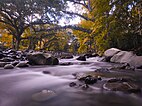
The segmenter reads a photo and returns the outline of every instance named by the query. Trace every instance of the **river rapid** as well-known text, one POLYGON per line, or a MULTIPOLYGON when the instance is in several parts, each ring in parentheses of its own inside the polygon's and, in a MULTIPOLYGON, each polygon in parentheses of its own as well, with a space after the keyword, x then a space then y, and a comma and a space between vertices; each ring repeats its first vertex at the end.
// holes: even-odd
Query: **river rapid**
MULTIPOLYGON (((71 87, 68 85, 72 82, 81 83, 71 74, 78 72, 90 72, 102 67, 108 68, 113 66, 117 64, 102 62, 98 62, 99 58, 89 58, 86 62, 78 61, 74 59, 62 59, 61 58, 60 63, 65 63, 69 62, 74 64, 73 65, 69 65, 43 66, 31 66, 27 68, 18 68, 7 70, 9 69, 4 69, 0 68, 0 106, 141 106, 142 102, 142 99, 141 94, 135 94, 131 93, 131 94, 120 92, 109 91, 102 89, 102 86, 107 78, 93 85, 89 85, 89 89, 85 90, 84 90, 80 88, 71 87), (43 96, 39 96, 38 94, 42 93, 46 93, 42 95, 44 95, 48 92, 46 91, 51 91, 48 96, 46 96, 45 95, 45 99, 41 99, 44 98, 43 96), (43 73, 43 71, 48 73, 43 73)), ((142 71, 141 70, 137 73, 140 75, 142 71)), ((135 73, 137 72, 131 72, 133 73, 131 74, 135 73)))

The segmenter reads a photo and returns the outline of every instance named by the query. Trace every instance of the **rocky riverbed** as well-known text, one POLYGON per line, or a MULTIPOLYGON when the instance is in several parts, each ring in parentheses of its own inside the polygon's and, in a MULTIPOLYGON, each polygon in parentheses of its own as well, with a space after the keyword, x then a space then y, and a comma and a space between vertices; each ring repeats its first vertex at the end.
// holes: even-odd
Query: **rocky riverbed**
POLYGON ((0 69, 0 106, 77 106, 81 105, 82 106, 111 106, 109 105, 118 106, 141 106, 142 102, 142 95, 141 91, 142 83, 142 69, 135 70, 127 69, 123 69, 121 64, 102 62, 100 62, 101 58, 97 57, 87 58, 86 61, 82 61, 76 60, 76 57, 70 59, 59 59, 59 64, 50 66, 48 65, 39 65, 31 66, 23 68, 19 67, 15 67, 14 69, 4 69, 2 66, 0 69))

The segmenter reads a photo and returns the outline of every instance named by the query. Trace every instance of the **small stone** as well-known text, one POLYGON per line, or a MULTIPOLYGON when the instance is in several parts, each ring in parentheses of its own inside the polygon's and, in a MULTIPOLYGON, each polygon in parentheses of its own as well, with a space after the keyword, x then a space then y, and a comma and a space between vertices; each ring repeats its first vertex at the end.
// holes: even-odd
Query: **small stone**
POLYGON ((55 93, 53 91, 49 90, 43 90, 40 92, 36 93, 32 95, 32 100, 39 102, 43 102, 46 101, 51 98, 55 96, 55 93))
POLYGON ((50 74, 50 72, 48 71, 43 71, 44 74, 50 74))
POLYGON ((75 82, 72 82, 68 85, 71 87, 73 87, 77 85, 75 82))
POLYGON ((98 80, 102 80, 101 76, 97 76, 98 80))
POLYGON ((84 90, 86 90, 90 87, 86 84, 85 84, 80 87, 84 90))

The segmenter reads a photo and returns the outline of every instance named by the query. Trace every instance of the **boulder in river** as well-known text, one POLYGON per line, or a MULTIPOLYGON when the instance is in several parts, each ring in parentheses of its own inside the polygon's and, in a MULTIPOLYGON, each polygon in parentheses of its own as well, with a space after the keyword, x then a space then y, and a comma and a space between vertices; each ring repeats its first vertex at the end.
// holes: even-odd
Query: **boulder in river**
POLYGON ((4 69, 13 69, 15 67, 11 64, 6 64, 4 67, 4 69))
POLYGON ((122 63, 128 63, 130 60, 132 56, 134 56, 133 52, 129 51, 120 51, 120 52, 114 55, 110 60, 111 62, 122 63))
POLYGON ((98 77, 96 77, 83 73, 77 73, 73 75, 77 78, 75 79, 78 79, 80 81, 85 83, 86 84, 93 84, 97 82, 98 79, 99 81, 100 77, 99 80, 98 77))
POLYGON ((141 92, 141 88, 132 81, 134 80, 129 79, 121 78, 123 79, 119 79, 113 78, 115 79, 111 79, 107 81, 108 82, 104 84, 103 87, 104 89, 112 91, 119 91, 133 93, 137 93, 141 92))
POLYGON ((32 100, 33 100, 37 102, 44 102, 48 100, 56 95, 55 92, 54 92, 50 90, 45 90, 47 89, 43 90, 40 92, 36 93, 32 95, 32 100))
POLYGON ((82 61, 86 61, 86 57, 84 56, 79 56, 77 59, 77 60, 82 61))
POLYGON ((0 59, 4 58, 4 54, 0 52, 0 59))
POLYGON ((11 63, 9 62, 0 62, 0 67, 4 67, 6 65, 11 63))
POLYGON ((115 55, 116 54, 121 51, 122 50, 120 50, 116 48, 111 48, 109 49, 104 52, 104 56, 107 57, 111 57, 115 55))
POLYGON ((16 66, 17 67, 23 68, 24 67, 29 67, 29 65, 27 61, 23 61, 19 62, 16 66))
POLYGON ((85 78, 85 81, 84 79, 85 84, 92 84, 96 83, 98 79, 89 75, 85 78))
POLYGON ((1 62, 11 62, 16 61, 12 58, 8 57, 3 57, 5 58, 0 59, 1 62))
POLYGON ((128 63, 129 65, 134 67, 137 68, 142 68, 142 56, 133 56, 128 63))
POLYGON ((38 53, 31 53, 27 55, 27 58, 30 64, 33 65, 58 65, 59 64, 59 60, 58 59, 54 57, 49 54, 40 52, 36 52, 38 53))

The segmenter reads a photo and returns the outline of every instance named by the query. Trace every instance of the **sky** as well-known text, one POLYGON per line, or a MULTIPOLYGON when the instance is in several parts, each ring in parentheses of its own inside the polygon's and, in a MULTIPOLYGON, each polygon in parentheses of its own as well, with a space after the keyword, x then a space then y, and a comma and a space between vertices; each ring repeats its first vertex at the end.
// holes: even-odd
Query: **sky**
MULTIPOLYGON (((81 20, 80 17, 76 17, 72 19, 69 19, 63 18, 59 21, 59 25, 63 26, 68 25, 74 25, 80 23, 81 20)), ((78 8, 77 10, 73 3, 68 3, 68 8, 69 6, 68 11, 73 12, 78 12, 78 8)))

